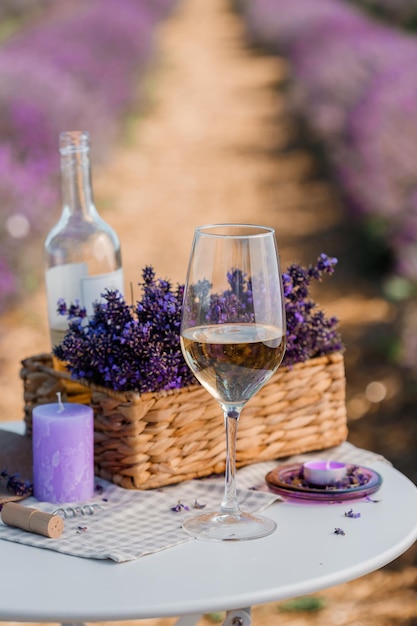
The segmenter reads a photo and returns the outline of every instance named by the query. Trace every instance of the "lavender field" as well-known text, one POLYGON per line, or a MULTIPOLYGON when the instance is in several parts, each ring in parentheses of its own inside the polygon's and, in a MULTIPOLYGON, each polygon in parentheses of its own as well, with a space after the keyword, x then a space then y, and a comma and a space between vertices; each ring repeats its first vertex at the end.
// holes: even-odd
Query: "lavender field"
POLYGON ((84 129, 91 132, 95 162, 106 157, 112 145, 120 134, 125 118, 133 104, 137 105, 143 87, 145 71, 152 57, 154 46, 154 34, 159 22, 167 16, 175 3, 171 0, 96 0, 86 3, 81 0, 68 0, 58 5, 50 0, 22 1, 1 3, 0 13, 3 35, 0 46, 0 313, 35 285, 42 275, 39 267, 33 268, 31 251, 40 247, 45 234, 58 218, 60 197, 58 139, 61 130, 84 129))
POLYGON ((417 13, 417 3, 412 1, 366 0, 355 2, 335 0, 255 0, 240 3, 250 41, 286 58, 289 63, 289 87, 291 95, 291 110, 302 119, 311 139, 322 150, 330 172, 341 192, 348 216, 353 217, 368 234, 370 243, 375 240, 385 249, 391 261, 386 269, 388 274, 407 283, 410 291, 414 291, 417 280, 417 72, 417 34, 400 26, 412 25, 417 13))
MULTIPOLYGON (((382 268, 387 276, 401 281, 401 295, 414 292, 417 282, 417 108, 417 35, 413 30, 417 16, 417 2, 411 0, 299 0, 235 0, 245 22, 249 41, 289 60, 291 111, 303 121, 311 139, 321 150, 343 198, 346 210, 366 233, 369 242, 375 241, 390 261, 382 268)), ((159 22, 170 14, 176 0, 94 0, 86 5, 80 0, 69 0, 58 7, 50 0, 3 2, 0 10, 5 34, 0 41, 0 205, 0 312, 39 281, 28 258, 56 218, 60 192, 57 140, 60 130, 78 127, 90 130, 95 160, 105 157, 119 135, 129 109, 144 89, 144 76, 154 50, 154 35, 159 22)))

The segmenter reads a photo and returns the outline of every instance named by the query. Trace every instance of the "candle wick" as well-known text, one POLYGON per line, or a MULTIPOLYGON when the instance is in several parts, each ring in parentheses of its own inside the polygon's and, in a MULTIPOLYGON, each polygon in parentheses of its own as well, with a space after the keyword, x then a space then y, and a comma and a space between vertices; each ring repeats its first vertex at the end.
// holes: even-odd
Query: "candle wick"
POLYGON ((64 405, 63 405, 61 396, 61 392, 57 392, 57 396, 59 405, 59 409, 58 412, 63 412, 65 409, 64 405))
POLYGON ((326 463, 325 469, 328 470, 332 469, 331 468, 331 460, 327 460, 326 463))

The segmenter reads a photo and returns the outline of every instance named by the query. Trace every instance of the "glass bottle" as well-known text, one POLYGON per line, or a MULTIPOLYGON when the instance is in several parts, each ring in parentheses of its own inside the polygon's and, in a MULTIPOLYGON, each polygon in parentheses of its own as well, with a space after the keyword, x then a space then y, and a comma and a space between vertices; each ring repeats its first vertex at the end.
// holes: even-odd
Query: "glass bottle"
POLYGON ((91 177, 90 150, 89 133, 84 131, 65 131, 60 134, 62 197, 63 204, 61 217, 46 237, 44 248, 46 269, 45 275, 48 309, 48 316, 52 347, 61 342, 68 327, 67 317, 57 314, 57 302, 62 297, 68 305, 77 301, 86 308, 88 316, 92 314, 94 301, 102 300, 102 295, 106 289, 116 289, 123 293, 123 275, 120 244, 117 236, 113 229, 100 217, 94 204, 91 177))

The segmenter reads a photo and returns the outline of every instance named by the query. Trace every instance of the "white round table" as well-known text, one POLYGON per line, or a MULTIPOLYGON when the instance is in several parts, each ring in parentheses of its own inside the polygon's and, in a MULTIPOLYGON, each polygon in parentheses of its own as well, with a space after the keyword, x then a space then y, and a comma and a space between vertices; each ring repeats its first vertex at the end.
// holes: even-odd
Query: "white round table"
MULTIPOLYGON (((384 566, 407 550, 417 538, 417 488, 411 481, 387 463, 377 462, 371 466, 383 476, 383 485, 372 498, 379 501, 358 500, 338 504, 277 502, 264 512, 278 523, 278 530, 266 538, 241 542, 207 542, 196 540, 122 564, 107 561, 78 558, 7 541, 0 539, 0 561, 4 568, 0 604, 0 621, 57 622, 114 621, 177 616, 187 616, 180 624, 191 624, 191 615, 223 610, 227 611, 299 596, 349 581, 384 566), (360 514, 360 518, 349 518, 344 515, 351 508, 360 514), (335 527, 343 528, 345 535, 334 534, 335 527)), ((2 423, 3 428, 14 428, 2 423)))

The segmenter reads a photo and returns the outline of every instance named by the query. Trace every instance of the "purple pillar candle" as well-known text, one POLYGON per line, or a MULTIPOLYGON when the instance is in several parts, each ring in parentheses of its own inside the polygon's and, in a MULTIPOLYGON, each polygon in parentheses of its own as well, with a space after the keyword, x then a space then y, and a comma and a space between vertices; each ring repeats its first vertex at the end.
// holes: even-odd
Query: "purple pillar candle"
POLYGON ((93 412, 90 406, 80 404, 59 402, 51 404, 39 405, 34 408, 32 416, 33 478, 34 495, 40 501, 45 501, 55 503, 69 503, 85 501, 92 497, 94 490, 94 427, 93 412))

